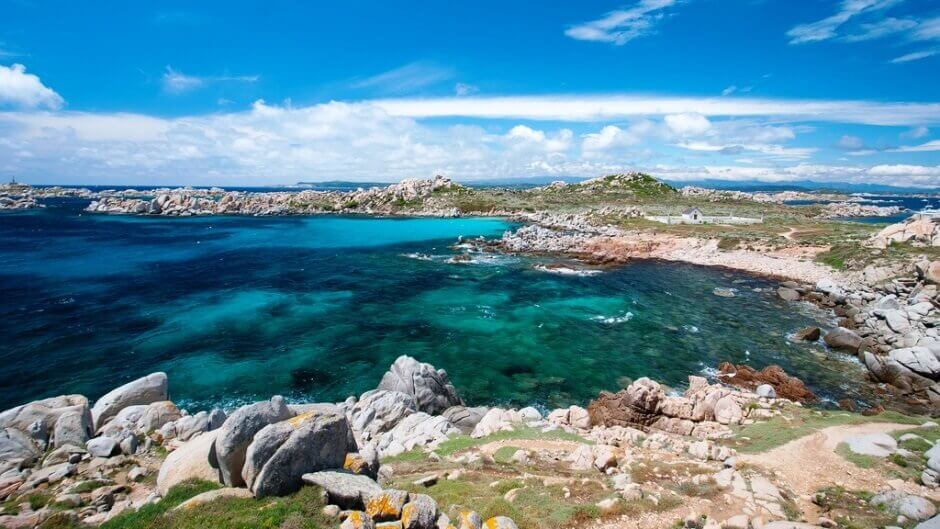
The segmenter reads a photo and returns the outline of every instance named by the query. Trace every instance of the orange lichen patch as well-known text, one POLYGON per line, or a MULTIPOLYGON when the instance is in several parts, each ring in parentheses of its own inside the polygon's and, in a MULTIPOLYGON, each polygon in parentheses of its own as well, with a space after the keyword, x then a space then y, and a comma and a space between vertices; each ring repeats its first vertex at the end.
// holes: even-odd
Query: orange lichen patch
POLYGON ((411 524, 411 520, 415 515, 415 505, 410 503, 406 504, 402 510, 401 520, 403 527, 409 527, 411 524))
POLYGON ((397 519, 401 516, 405 500, 408 495, 396 493, 399 491, 383 491, 382 493, 371 497, 366 504, 366 513, 378 520, 392 520, 397 519))
POLYGON ((458 516, 458 523, 459 529, 480 529, 482 523, 482 519, 480 515, 474 511, 461 511, 458 516))
POLYGON ((299 427, 303 423, 317 414, 315 411, 310 411, 298 415, 292 418, 287 420, 288 424, 295 428, 299 427))
POLYGON ((345 457, 343 468, 357 474, 361 474, 365 466, 365 460, 357 453, 347 453, 345 457))

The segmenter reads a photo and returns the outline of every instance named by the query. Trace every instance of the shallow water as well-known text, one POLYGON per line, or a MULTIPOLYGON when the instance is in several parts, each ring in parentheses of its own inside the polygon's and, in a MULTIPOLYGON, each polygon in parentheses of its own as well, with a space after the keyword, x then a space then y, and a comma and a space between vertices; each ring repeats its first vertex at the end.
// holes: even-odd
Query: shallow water
POLYGON ((830 398, 862 397, 860 365, 826 352, 822 346, 790 343, 786 335, 803 326, 824 323, 811 307, 788 305, 775 297, 770 281, 728 271, 667 262, 641 261, 593 275, 556 274, 536 269, 533 259, 475 254, 470 262, 450 262, 457 251, 449 248, 458 235, 497 236, 512 226, 499 219, 376 219, 337 217, 226 217, 166 219, 81 215, 82 200, 58 200, 44 210, 0 215, 0 359, 0 409, 45 396, 76 391, 94 398, 122 382, 158 369, 169 372, 172 398, 194 407, 231 405, 280 393, 299 400, 338 400, 374 387, 394 358, 406 353, 445 369, 468 402, 555 405, 586 401, 604 389, 615 390, 628 379, 646 376, 680 387, 689 374, 712 371, 720 361, 747 362, 757 367, 777 362, 830 398), (733 299, 713 295, 715 287, 737 289, 733 299))

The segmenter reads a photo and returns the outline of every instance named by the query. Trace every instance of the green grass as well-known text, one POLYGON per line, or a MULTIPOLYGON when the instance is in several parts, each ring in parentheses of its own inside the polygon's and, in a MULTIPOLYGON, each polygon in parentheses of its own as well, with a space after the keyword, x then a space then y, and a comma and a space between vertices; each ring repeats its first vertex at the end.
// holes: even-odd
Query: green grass
POLYGON ((881 463, 883 458, 874 457, 855 453, 849 447, 847 443, 840 443, 836 448, 835 452, 842 457, 860 468, 870 469, 876 467, 881 463))
POLYGON ((497 463, 508 464, 512 462, 512 458, 519 449, 518 447, 512 446, 502 446, 493 455, 494 459, 497 463))
POLYGON ((485 519, 495 516, 508 516, 522 529, 555 529, 559 527, 579 527, 600 516, 600 511, 594 504, 610 494, 602 484, 596 481, 578 482, 568 485, 570 496, 566 498, 563 485, 546 485, 539 479, 504 479, 493 482, 493 473, 473 473, 458 480, 443 480, 430 487, 414 487, 411 477, 403 477, 391 486, 395 488, 428 494, 436 500, 442 511, 454 517, 462 510, 468 509, 476 511, 485 519), (506 500, 504 495, 511 490, 517 490, 512 502, 506 500))
POLYGON ((103 480, 91 479, 89 480, 83 481, 67 489, 69 493, 81 494, 88 493, 108 484, 110 483, 103 480))
POLYGON ((53 498, 49 493, 41 491, 34 491, 17 497, 8 499, 2 504, 0 504, 0 512, 14 515, 19 513, 19 505, 25 503, 29 504, 30 509, 37 510, 47 505, 53 498))
POLYGON ((220 487, 214 483, 195 481, 185 483, 172 488, 164 499, 158 503, 145 506, 135 512, 124 513, 101 525, 101 529, 201 529, 210 527, 214 529, 323 529, 335 527, 336 521, 325 517, 321 511, 324 505, 318 487, 304 487, 296 493, 285 497, 257 499, 251 498, 221 498, 193 509, 173 510, 177 506, 196 495, 220 487))
POLYGON ((559 429, 547 432, 543 432, 538 429, 526 426, 518 426, 512 431, 498 432, 483 438, 474 438, 464 435, 453 437, 440 444, 436 451, 438 455, 446 456, 481 445, 493 442, 515 440, 559 440, 590 444, 592 443, 577 435, 569 433, 559 429))
POLYGON ((872 496, 870 491, 849 491, 839 487, 831 487, 819 490, 816 497, 822 511, 822 515, 837 521, 838 527, 845 529, 879 529, 883 527, 897 525, 895 517, 881 509, 872 507, 868 503, 872 496))
POLYGON ((926 419, 922 417, 910 416, 891 411, 887 411, 875 416, 867 416, 841 411, 816 410, 792 406, 787 408, 783 416, 775 417, 769 420, 735 428, 735 437, 726 443, 743 453, 757 453, 767 451, 825 428, 833 426, 862 424, 873 422, 889 422, 915 425, 923 423, 926 419))

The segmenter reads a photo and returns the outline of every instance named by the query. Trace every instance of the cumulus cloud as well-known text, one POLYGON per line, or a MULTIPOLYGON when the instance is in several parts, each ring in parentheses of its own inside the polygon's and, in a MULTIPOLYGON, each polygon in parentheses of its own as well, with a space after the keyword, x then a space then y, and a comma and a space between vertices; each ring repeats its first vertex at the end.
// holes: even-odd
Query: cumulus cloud
POLYGON ((24 64, 14 64, 8 67, 0 65, 0 106, 8 106, 31 109, 38 108, 59 109, 64 103, 63 98, 52 89, 44 85, 38 76, 27 73, 24 64))
POLYGON ((517 125, 510 129, 504 138, 510 146, 517 148, 536 148, 548 152, 561 152, 567 150, 571 145, 573 136, 573 132, 569 129, 562 129, 550 135, 541 130, 536 130, 524 125, 517 125))
POLYGON ((666 115, 664 120, 669 129, 674 133, 680 136, 695 136, 703 134, 707 132, 711 129, 711 122, 705 117, 700 114, 688 113, 676 114, 666 115))
POLYGON ((641 0, 631 8, 612 11, 599 19, 571 26, 564 32, 568 37, 578 40, 605 42, 620 46, 640 37, 653 33, 656 25, 664 16, 663 10, 675 4, 677 0, 641 0))

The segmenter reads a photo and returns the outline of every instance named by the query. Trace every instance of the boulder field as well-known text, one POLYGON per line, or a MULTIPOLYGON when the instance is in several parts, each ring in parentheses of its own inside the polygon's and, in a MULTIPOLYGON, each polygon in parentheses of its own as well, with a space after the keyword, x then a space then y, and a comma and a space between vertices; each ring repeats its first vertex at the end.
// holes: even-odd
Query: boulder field
MULTIPOLYGON (((339 403, 289 403, 279 396, 226 411, 216 409, 191 414, 172 403, 166 373, 154 373, 120 386, 92 403, 81 395, 68 395, 32 402, 0 413, 0 503, 19 506, 15 513, 0 510, 0 527, 38 527, 51 516, 69 515, 77 524, 97 525, 144 506, 158 503, 176 486, 196 479, 223 487, 195 496, 178 508, 192 508, 222 498, 267 498, 291 495, 305 487, 317 487, 327 506, 322 509, 342 528, 480 529, 517 527, 513 519, 496 514, 485 520, 468 499, 459 508, 440 506, 430 494, 406 490, 399 470, 387 462, 413 451, 427 455, 432 466, 412 484, 423 488, 496 464, 494 458, 521 469, 528 485, 505 492, 508 503, 530 487, 549 487, 553 483, 600 483, 610 497, 592 501, 599 513, 613 513, 629 502, 652 506, 675 493, 633 480, 649 460, 679 467, 697 466, 715 475, 694 475, 687 487, 726 490, 743 520, 770 527, 787 517, 788 495, 771 478, 736 465, 737 453, 729 442, 736 428, 779 417, 787 407, 800 406, 782 395, 805 396, 803 384, 776 368, 758 372, 739 365, 713 383, 693 375, 686 391, 680 395, 645 377, 616 393, 602 393, 586 407, 574 406, 554 410, 469 407, 462 401, 445 371, 401 355, 374 389, 339 403), (500 445, 499 437, 517 431, 533 432, 533 440, 518 447, 500 445), (458 436, 477 449, 440 455, 435 450, 458 436), (37 492, 51 499, 43 506, 29 501, 37 492), (540 473, 543 486, 532 483, 532 472, 540 473), (437 473, 434 461, 447 466, 447 472, 437 473)), ((934 516, 933 504, 920 497, 885 491, 878 497, 880 508, 897 510, 912 520, 934 516)), ((872 446, 893 455, 899 448, 884 448, 886 441, 868 437, 851 441, 861 455, 872 446)), ((923 481, 937 483, 933 453, 923 481)), ((658 466, 648 475, 658 476, 658 466)))

